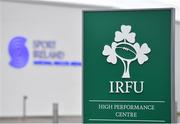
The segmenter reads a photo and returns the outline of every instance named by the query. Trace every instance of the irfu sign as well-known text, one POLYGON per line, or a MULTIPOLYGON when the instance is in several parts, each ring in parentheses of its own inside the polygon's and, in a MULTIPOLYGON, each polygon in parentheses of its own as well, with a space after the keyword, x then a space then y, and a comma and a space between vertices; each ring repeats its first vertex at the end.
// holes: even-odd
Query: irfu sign
POLYGON ((153 9, 151 10, 132 10, 110 11, 87 11, 83 12, 83 38, 84 44, 83 51, 83 119, 84 123, 167 123, 174 122, 174 53, 174 9, 153 9))

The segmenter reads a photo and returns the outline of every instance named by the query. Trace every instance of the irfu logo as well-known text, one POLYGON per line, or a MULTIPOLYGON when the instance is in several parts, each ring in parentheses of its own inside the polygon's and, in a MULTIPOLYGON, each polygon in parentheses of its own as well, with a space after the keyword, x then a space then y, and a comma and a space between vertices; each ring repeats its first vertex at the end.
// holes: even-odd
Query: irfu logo
POLYGON ((105 44, 104 49, 102 53, 105 56, 107 56, 107 62, 111 63, 112 64, 116 64, 117 62, 118 57, 122 62, 124 66, 124 71, 122 77, 123 78, 130 78, 130 74, 129 70, 131 62, 135 61, 137 60, 140 65, 141 63, 141 65, 148 60, 148 56, 146 54, 150 53, 151 51, 152 50, 148 47, 147 43, 143 43, 140 47, 140 44, 135 41, 136 33, 132 32, 131 31, 131 26, 129 25, 122 25, 121 27, 121 31, 116 31, 115 34, 114 40, 111 45, 112 46, 106 45, 105 44))

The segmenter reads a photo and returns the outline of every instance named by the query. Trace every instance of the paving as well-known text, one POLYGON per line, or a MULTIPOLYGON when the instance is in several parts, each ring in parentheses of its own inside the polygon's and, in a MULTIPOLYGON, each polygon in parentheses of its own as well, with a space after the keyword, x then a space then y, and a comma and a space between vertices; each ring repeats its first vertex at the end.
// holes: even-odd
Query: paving
MULTIPOLYGON (((51 116, 29 116, 25 118, 21 117, 0 117, 0 123, 53 123, 53 117, 51 116)), ((81 123, 82 121, 82 117, 80 116, 60 116, 58 121, 60 122, 58 123, 81 123)), ((178 121, 180 124, 180 116, 178 116, 178 121)))
MULTIPOLYGON (((24 118, 22 117, 0 117, 0 123, 53 123, 53 117, 51 116, 28 116, 24 118)), ((61 123, 81 123, 82 121, 82 117, 80 116, 60 116, 58 122, 61 123)))

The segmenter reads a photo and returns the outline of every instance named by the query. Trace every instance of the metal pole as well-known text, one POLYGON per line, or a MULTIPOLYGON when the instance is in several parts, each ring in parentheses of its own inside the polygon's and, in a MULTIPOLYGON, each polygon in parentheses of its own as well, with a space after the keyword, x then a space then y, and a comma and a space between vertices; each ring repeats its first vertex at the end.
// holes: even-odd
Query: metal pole
POLYGON ((179 122, 178 121, 178 104, 176 100, 175 105, 175 113, 176 111, 175 118, 175 123, 179 122))
POLYGON ((58 103, 53 103, 53 123, 59 123, 59 116, 58 113, 59 115, 58 110, 58 103))
POLYGON ((27 98, 29 98, 25 95, 24 97, 23 95, 23 118, 27 117, 26 116, 26 108, 27 98))

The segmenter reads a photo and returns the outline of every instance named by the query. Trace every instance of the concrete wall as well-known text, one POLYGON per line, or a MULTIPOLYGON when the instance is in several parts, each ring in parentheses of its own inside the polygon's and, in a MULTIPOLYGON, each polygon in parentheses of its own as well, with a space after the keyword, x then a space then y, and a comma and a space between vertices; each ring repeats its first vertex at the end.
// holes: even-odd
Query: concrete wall
MULTIPOLYGON (((2 91, 1 93, 2 89, 2 85, 1 76, 0 77, 0 101, 2 101, 2 91)), ((2 19, 1 21, 2 17, 2 9, 0 9, 0 27, 2 27, 2 19)), ((2 40, 2 28, 0 28, 0 43, 2 40)), ((3 102, 0 102, 0 116, 1 114, 2 110, 2 106, 1 103, 3 102)), ((2 63, 1 62, 3 61, 0 61, 0 76, 1 74, 1 67, 2 63)), ((2 8, 2 3, 0 0, 0 8, 2 8)), ((1 56, 2 54, 0 54, 0 59, 1 58, 3 58, 1 56)), ((0 53, 1 53, 1 46, 0 48, 0 53)))
POLYGON ((2 61, 1 75, 2 79, 2 88, 0 84, 2 99, 0 103, 2 103, 1 116, 17 116, 22 115, 23 95, 28 95, 27 106, 27 115, 48 115, 52 114, 52 103, 55 102, 59 103, 60 111, 60 115, 81 115, 82 102, 81 98, 82 92, 81 86, 82 82, 82 66, 56 66, 34 65, 33 63, 34 59, 32 54, 33 52, 33 40, 51 41, 52 40, 57 42, 56 50, 60 50, 64 52, 65 56, 63 60, 73 61, 77 61, 82 62, 82 9, 95 9, 90 7, 74 6, 70 6, 66 5, 62 6, 58 5, 45 5, 30 3, 20 3, 13 2, 3 1, 2 9, 2 19, 1 19, 3 27, 0 28, 3 29, 2 38, 2 42, 0 42, 0 45, 2 49, 2 56, 0 60, 2 61), (29 51, 30 59, 28 63, 25 67, 21 69, 17 69, 10 66, 9 63, 11 59, 8 52, 8 46, 12 38, 17 36, 22 36, 27 38, 26 45, 29 51))

